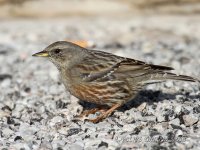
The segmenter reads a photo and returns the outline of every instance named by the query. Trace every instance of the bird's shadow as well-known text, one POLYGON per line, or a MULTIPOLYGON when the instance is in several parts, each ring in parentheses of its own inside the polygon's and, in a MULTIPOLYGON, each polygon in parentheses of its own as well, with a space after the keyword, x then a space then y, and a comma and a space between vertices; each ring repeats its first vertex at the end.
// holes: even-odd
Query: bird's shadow
MULTIPOLYGON (((141 104, 145 102, 146 103, 149 105, 153 105, 155 103, 160 102, 164 100, 176 100, 177 95, 181 95, 185 98, 182 99, 182 101, 186 101, 192 99, 200 99, 200 95, 190 95, 190 93, 189 92, 185 92, 169 93, 164 93, 161 91, 146 90, 142 90, 137 94, 135 98, 125 104, 118 109, 118 110, 123 112, 130 109, 135 107, 136 108, 141 105, 141 104)), ((86 110, 99 107, 100 106, 92 103, 80 101, 79 103, 83 106, 86 110)), ((102 107, 108 108, 108 106, 104 106, 102 107)))

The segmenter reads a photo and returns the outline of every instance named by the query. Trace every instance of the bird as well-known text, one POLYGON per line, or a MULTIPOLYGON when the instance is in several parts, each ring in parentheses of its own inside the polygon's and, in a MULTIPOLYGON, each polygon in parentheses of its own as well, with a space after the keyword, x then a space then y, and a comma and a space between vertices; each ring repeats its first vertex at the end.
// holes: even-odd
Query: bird
POLYGON ((94 119, 87 119, 93 123, 97 123, 108 117, 110 115, 117 109, 121 106, 129 101, 134 99, 138 92, 148 84, 152 84, 156 82, 162 82, 166 80, 176 80, 194 82, 200 82, 197 78, 192 77, 184 75, 177 75, 169 71, 174 70, 174 68, 166 66, 156 65, 147 63, 142 61, 115 55, 114 54, 98 50, 91 50, 80 46, 70 42, 64 41, 57 41, 47 46, 44 50, 34 54, 32 56, 44 57, 51 61, 57 68, 61 77, 61 80, 65 87, 70 93, 81 101, 84 101, 97 104, 100 108, 95 108, 85 113, 86 114, 94 113, 98 111, 102 113, 94 119), (102 110, 102 106, 107 106, 108 108, 102 110))

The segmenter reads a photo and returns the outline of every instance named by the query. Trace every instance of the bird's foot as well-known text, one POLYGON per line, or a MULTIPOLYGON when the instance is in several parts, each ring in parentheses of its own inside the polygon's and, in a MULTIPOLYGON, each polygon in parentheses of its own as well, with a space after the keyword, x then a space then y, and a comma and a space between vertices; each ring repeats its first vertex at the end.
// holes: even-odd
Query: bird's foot
POLYGON ((114 110, 121 106, 120 104, 117 104, 115 105, 108 110, 101 114, 101 115, 94 119, 88 119, 86 120, 94 123, 97 123, 101 121, 106 118, 113 113, 114 110))
POLYGON ((92 109, 83 111, 78 117, 81 118, 86 116, 86 117, 91 114, 96 114, 94 113, 98 112, 102 113, 106 111, 105 109, 98 108, 94 108, 92 109))

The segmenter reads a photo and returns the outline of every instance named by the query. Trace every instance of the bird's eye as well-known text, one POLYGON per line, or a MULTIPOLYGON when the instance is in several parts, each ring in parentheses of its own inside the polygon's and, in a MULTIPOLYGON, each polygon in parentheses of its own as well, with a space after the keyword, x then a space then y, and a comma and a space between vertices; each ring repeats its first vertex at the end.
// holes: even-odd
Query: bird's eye
POLYGON ((55 49, 54 52, 56 54, 58 54, 62 51, 59 49, 55 49))

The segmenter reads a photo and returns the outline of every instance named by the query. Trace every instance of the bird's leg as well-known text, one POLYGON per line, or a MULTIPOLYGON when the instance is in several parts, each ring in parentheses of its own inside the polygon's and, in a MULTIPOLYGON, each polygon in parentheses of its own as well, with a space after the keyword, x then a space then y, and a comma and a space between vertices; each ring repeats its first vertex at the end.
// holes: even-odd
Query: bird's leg
POLYGON ((88 116, 89 114, 93 114, 97 112, 99 109, 100 108, 94 108, 92 109, 83 111, 79 116, 80 117, 88 116))
POLYGON ((110 115, 114 110, 121 106, 121 104, 117 104, 113 106, 105 112, 103 113, 98 117, 94 119, 88 119, 88 121, 90 121, 94 123, 96 123, 102 120, 103 119, 104 119, 110 115))
POLYGON ((80 117, 88 116, 90 114, 95 114, 97 112, 103 113, 107 110, 106 109, 102 107, 97 107, 99 108, 95 108, 88 110, 83 111, 78 117, 79 117, 82 118, 80 117))

